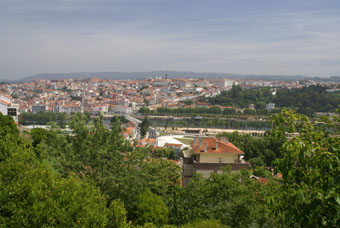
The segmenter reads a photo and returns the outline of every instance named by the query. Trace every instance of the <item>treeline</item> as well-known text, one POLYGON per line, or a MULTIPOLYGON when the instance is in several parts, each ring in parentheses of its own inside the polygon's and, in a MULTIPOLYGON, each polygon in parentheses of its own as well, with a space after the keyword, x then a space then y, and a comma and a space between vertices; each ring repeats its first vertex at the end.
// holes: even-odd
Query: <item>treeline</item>
POLYGON ((269 121, 255 120, 248 120, 226 119, 209 118, 193 119, 181 119, 179 120, 171 118, 164 119, 154 118, 149 118, 149 122, 151 122, 151 125, 155 127, 163 127, 167 128, 178 127, 189 127, 212 128, 230 129, 251 130, 268 130, 271 126, 269 121))
POLYGON ((64 127, 66 123, 66 114, 64 113, 44 112, 34 113, 29 112, 25 112, 19 115, 19 123, 23 125, 45 125, 49 123, 50 122, 56 122, 62 127, 64 127))
POLYGON ((336 112, 337 107, 340 103, 340 95, 335 93, 336 94, 326 92, 327 88, 319 86, 310 86, 308 87, 304 87, 300 89, 290 89, 292 90, 285 89, 281 89, 277 91, 277 95, 274 97, 273 101, 280 107, 295 108, 298 112, 303 114, 310 115, 314 114, 314 112, 336 112))
POLYGON ((288 89, 281 88, 277 89, 276 95, 272 95, 272 92, 270 88, 265 88, 243 89, 239 86, 233 86, 231 90, 227 91, 222 91, 220 95, 212 98, 200 98, 200 100, 208 102, 212 105, 232 106, 240 108, 248 108, 250 104, 254 104, 257 112, 260 113, 265 113, 266 105, 268 103, 275 103, 276 108, 292 108, 297 110, 297 112, 311 116, 316 112, 335 112, 340 102, 340 96, 336 94, 327 93, 325 87, 317 86, 312 86, 300 88, 288 89))
MULTIPOLYGON (((247 158, 261 157, 262 151, 271 145, 273 151, 279 148, 279 153, 271 162, 277 172, 282 173, 282 180, 270 179, 266 185, 250 177, 251 173, 246 170, 234 174, 227 166, 221 174, 214 173, 208 178, 197 175, 184 187, 180 186, 181 170, 177 164, 164 158, 173 155, 163 151, 152 152, 151 148, 136 147, 123 139, 118 118, 113 122, 111 130, 104 127, 102 118, 97 118, 91 124, 83 114, 75 114, 69 124, 74 133, 70 135, 62 134, 59 127, 53 123, 51 130, 35 129, 22 138, 11 117, 0 115, 0 219, 2 227, 153 227, 272 227, 340 227, 339 213, 340 143, 338 139, 316 126, 306 116, 285 110, 281 113, 274 115, 272 121, 273 128, 268 134, 269 144, 255 153, 246 152, 247 158), (300 134, 287 140, 296 130, 300 134)), ((253 141, 244 140, 238 136, 227 135, 237 145, 237 139, 245 152, 253 141)), ((328 127, 339 133, 339 119, 322 120, 328 127)))
POLYGON ((197 115, 208 116, 225 115, 238 117, 241 115, 265 115, 269 113, 266 109, 258 111, 251 109, 246 108, 243 112, 239 112, 234 108, 229 108, 221 109, 221 108, 217 106, 213 106, 208 108, 204 107, 184 108, 174 108, 172 109, 168 108, 164 108, 162 107, 155 110, 150 110, 150 109, 146 107, 142 107, 137 111, 140 113, 144 115, 158 115, 162 116, 166 115, 179 116, 199 116, 197 115))

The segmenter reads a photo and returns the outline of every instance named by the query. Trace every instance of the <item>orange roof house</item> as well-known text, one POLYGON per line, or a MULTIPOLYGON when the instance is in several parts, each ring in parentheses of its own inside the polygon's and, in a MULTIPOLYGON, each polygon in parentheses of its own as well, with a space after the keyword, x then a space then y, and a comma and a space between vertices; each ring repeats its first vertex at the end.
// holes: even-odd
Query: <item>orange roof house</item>
POLYGON ((196 138, 191 144, 192 149, 190 154, 184 158, 183 169, 183 184, 186 185, 194 173, 199 173, 206 177, 209 177, 211 173, 215 172, 216 173, 222 172, 222 167, 229 165, 233 171, 237 171, 241 169, 248 169, 251 165, 243 160, 241 156, 245 153, 230 142, 225 138, 220 138, 210 137, 208 138, 196 138))
POLYGON ((233 154, 239 154, 241 155, 245 153, 226 139, 224 138, 220 138, 210 137, 212 138, 208 138, 200 139, 201 140, 195 139, 195 140, 191 142, 191 145, 195 154, 198 154, 203 152, 208 153, 212 153, 233 154))

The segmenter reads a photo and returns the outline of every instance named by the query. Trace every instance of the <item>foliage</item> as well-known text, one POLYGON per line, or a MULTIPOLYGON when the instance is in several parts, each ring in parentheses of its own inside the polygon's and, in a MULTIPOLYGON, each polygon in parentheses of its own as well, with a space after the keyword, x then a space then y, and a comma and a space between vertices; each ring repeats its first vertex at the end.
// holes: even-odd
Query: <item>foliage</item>
MULTIPOLYGON (((339 183, 340 175, 340 140, 319 128, 305 116, 297 114, 292 111, 284 110, 275 116, 276 131, 280 133, 291 134, 299 131, 299 134, 293 137, 282 146, 284 153, 283 158, 277 160, 276 165, 277 171, 282 173, 283 177, 282 185, 280 189, 281 193, 277 197, 274 206, 276 214, 284 217, 284 223, 289 227, 340 227, 340 187, 339 183)), ((334 122, 334 127, 339 133, 340 129, 337 122, 334 122)))
POLYGON ((203 118, 198 120, 194 118, 186 119, 180 119, 168 118, 164 119, 154 118, 149 118, 149 122, 151 122, 151 125, 155 127, 189 127, 212 128, 235 129, 254 129, 263 130, 263 129, 267 130, 271 127, 270 122, 265 120, 241 120, 231 119, 207 118, 203 118))
POLYGON ((144 106, 142 107, 138 110, 138 113, 140 113, 144 115, 149 115, 151 112, 151 110, 147 107, 144 106))
MULTIPOLYGON (((239 85, 237 85, 233 85, 232 89, 228 91, 222 91, 221 94, 215 97, 209 99, 209 103, 213 105, 233 106, 235 107, 244 108, 248 108, 250 104, 257 104, 260 102, 269 103, 272 99, 272 93, 270 89, 271 88, 242 89, 239 85)), ((264 108, 266 107, 260 106, 260 108, 264 108)))
POLYGON ((300 113, 305 114, 309 116, 313 116, 315 112, 335 112, 337 107, 340 103, 340 97, 326 92, 327 87, 315 86, 311 86, 307 87, 290 89, 282 88, 277 89, 276 95, 272 95, 271 88, 263 88, 243 89, 239 86, 233 86, 231 90, 227 91, 222 91, 220 95, 209 99, 209 104, 214 105, 232 106, 242 108, 248 108, 250 104, 255 104, 256 110, 258 114, 266 114, 265 104, 270 103, 275 103, 276 107, 282 108, 286 107, 295 109, 300 113))
POLYGON ((53 172, 36 157, 30 145, 22 139, 18 139, 16 143, 8 144, 7 137, 12 136, 9 131, 5 137, 0 139, 0 145, 6 144, 7 153, 3 154, 4 150, 1 150, 3 158, 0 163, 0 227, 104 227, 106 223, 106 200, 100 193, 98 189, 94 188, 90 183, 83 182, 78 178, 72 175, 66 178, 63 178, 53 172))
POLYGON ((46 141, 47 135, 47 131, 45 129, 41 128, 35 128, 31 130, 30 134, 32 138, 32 145, 35 147, 39 144, 43 142, 45 139, 46 141))
POLYGON ((253 175, 254 175, 258 177, 266 177, 268 178, 272 176, 272 173, 267 169, 263 166, 258 166, 254 168, 253 171, 253 175))
POLYGON ((173 187, 180 185, 181 171, 180 167, 171 160, 157 159, 152 159, 152 161, 142 163, 140 170, 141 178, 146 182, 149 189, 154 193, 161 196, 165 197, 169 194, 173 187))
POLYGON ((286 140, 286 138, 283 134, 279 135, 276 131, 275 133, 271 131, 266 132, 265 137, 256 137, 249 134, 241 134, 236 131, 232 133, 223 133, 218 135, 218 137, 226 137, 229 141, 242 150, 245 154, 245 160, 256 159, 251 161, 256 165, 264 165, 271 166, 273 161, 277 158, 282 157, 281 146, 286 140), (258 160, 262 160, 261 162, 258 160))
POLYGON ((120 199, 116 199, 112 201, 108 210, 108 223, 106 227, 109 228, 122 228, 129 227, 127 223, 127 214, 126 210, 124 206, 124 203, 119 200, 120 199))
POLYGON ((160 196, 158 196, 150 191, 151 190, 146 189, 144 192, 139 195, 137 199, 138 201, 135 212, 136 214, 136 223, 142 225, 146 223, 152 223, 158 226, 159 227, 167 223, 168 217, 168 209, 160 196))
POLYGON ((174 149, 170 148, 155 148, 151 153, 151 157, 154 158, 167 158, 173 160, 177 159, 176 158, 176 153, 174 149))
POLYGON ((149 121, 146 116, 141 123, 140 122, 139 126, 141 133, 142 136, 145 136, 148 131, 148 129, 150 125, 149 121))
POLYGON ((311 122, 308 117, 284 109, 281 113, 274 115, 271 122, 272 128, 262 137, 232 133, 222 134, 245 152, 245 157, 252 165, 254 175, 267 177, 270 181, 265 184, 249 178, 251 172, 244 170, 233 174, 228 166, 220 173, 212 173, 207 179, 196 174, 185 187, 180 186, 181 170, 177 164, 167 159, 172 157, 168 150, 153 151, 149 148, 135 148, 122 138, 119 120, 112 121, 111 129, 104 128, 102 116, 90 123, 85 115, 79 113, 74 115, 69 122, 72 134, 64 134, 58 125, 52 123, 51 130, 35 129, 30 132, 31 139, 22 138, 12 118, 0 115, 0 227, 133 227, 132 224, 142 227, 257 227, 340 227, 340 184, 340 141, 338 137, 340 130, 340 117, 329 118, 325 117, 316 123, 311 122), (283 180, 273 179, 264 166, 274 166, 275 171, 283 174, 283 180))
POLYGON ((126 124, 128 121, 123 115, 121 116, 115 116, 111 118, 111 123, 113 123, 117 121, 119 121, 121 123, 126 124))
POLYGON ((173 224, 185 224, 190 223, 196 220, 220 220, 222 224, 232 227, 256 227, 256 225, 261 227, 268 226, 275 224, 275 219, 269 217, 268 205, 266 202, 266 197, 271 194, 263 184, 249 178, 249 172, 243 172, 239 174, 235 174, 231 173, 231 169, 227 169, 221 174, 212 173, 210 177, 206 179, 199 176, 194 177, 185 188, 181 188, 173 192, 172 202, 167 202, 170 210, 169 219, 173 224))
POLYGON ((14 122, 13 118, 9 116, 4 116, 1 112, 0 114, 0 138, 2 138, 8 135, 18 136, 19 131, 18 130, 14 122))
POLYGON ((64 176, 68 176, 72 171, 85 180, 92 182, 101 189, 102 193, 108 195, 109 202, 116 199, 120 199, 126 206, 128 220, 133 218, 138 194, 148 187, 155 193, 165 197, 172 187, 179 185, 180 172, 180 168, 173 162, 162 159, 154 159, 151 161, 147 159, 147 155, 151 152, 149 148, 133 148, 130 143, 124 140, 120 132, 120 128, 119 121, 112 122, 111 130, 104 128, 102 117, 95 119, 93 125, 87 124, 87 118, 83 115, 79 113, 74 115, 70 123, 70 127, 73 131, 73 134, 68 136, 60 133, 58 129, 50 130, 45 141, 48 157, 55 165, 56 170, 64 176))
POLYGON ((13 153, 29 146, 26 141, 19 137, 19 132, 15 123, 14 122, 13 118, 9 116, 4 116, 1 112, 0 115, 0 162, 5 160, 7 158, 13 153))
POLYGON ((52 121, 58 123, 60 127, 64 128, 65 126, 65 124, 66 114, 64 113, 44 112, 34 113, 25 112, 21 114, 20 123, 20 124, 25 125, 45 125, 52 121))
POLYGON ((229 227, 222 224, 217 220, 199 220, 194 222, 193 222, 186 225, 181 226, 181 228, 227 228, 229 227))

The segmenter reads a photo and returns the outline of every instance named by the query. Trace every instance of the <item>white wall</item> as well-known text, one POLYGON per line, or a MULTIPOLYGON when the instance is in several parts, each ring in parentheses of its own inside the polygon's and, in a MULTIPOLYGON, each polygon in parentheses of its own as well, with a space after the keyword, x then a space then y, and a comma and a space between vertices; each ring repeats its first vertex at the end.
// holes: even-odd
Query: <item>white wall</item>
POLYGON ((7 105, 0 102, 0 111, 3 115, 7 115, 7 105))
POLYGON ((238 154, 234 154, 216 153, 217 154, 206 153, 202 152, 201 154, 200 152, 200 163, 235 163, 238 159, 238 154))

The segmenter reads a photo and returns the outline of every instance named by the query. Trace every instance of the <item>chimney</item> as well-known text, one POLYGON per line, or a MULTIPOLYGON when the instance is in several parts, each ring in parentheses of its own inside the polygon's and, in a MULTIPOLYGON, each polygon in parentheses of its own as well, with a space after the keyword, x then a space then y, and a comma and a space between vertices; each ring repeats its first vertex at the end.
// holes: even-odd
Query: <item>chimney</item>
POLYGON ((223 140, 227 145, 229 142, 230 141, 226 138, 223 138, 223 140))
POLYGON ((216 148, 215 146, 217 152, 218 148, 218 141, 216 141, 216 148))
POLYGON ((202 146, 202 139, 199 139, 199 148, 203 147, 202 146))
POLYGON ((207 143, 205 141, 204 146, 204 152, 207 152, 207 143))

